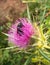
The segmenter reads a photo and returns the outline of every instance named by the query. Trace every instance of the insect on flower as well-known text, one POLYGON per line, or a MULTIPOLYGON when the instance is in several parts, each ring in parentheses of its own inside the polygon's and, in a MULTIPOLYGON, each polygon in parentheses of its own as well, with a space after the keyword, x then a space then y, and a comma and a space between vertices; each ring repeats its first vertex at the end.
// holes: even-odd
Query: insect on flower
POLYGON ((8 41, 13 43, 19 47, 24 48, 29 44, 30 38, 33 34, 34 36, 34 29, 31 23, 32 22, 28 22, 30 21, 26 18, 18 18, 20 19, 16 20, 14 24, 13 23, 9 31, 8 32, 9 37, 8 35, 8 41))

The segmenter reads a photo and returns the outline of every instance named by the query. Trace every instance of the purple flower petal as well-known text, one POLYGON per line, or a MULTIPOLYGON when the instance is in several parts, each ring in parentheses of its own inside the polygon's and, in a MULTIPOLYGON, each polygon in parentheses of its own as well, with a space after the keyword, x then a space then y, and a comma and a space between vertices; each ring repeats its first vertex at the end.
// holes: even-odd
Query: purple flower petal
POLYGON ((29 22, 27 18, 20 18, 17 20, 16 21, 14 25, 13 23, 10 29, 8 32, 9 35, 13 36, 13 39, 12 37, 8 37, 8 40, 13 43, 19 47, 25 48, 29 43, 30 39, 30 38, 34 33, 35 32, 33 27, 31 23, 29 22))

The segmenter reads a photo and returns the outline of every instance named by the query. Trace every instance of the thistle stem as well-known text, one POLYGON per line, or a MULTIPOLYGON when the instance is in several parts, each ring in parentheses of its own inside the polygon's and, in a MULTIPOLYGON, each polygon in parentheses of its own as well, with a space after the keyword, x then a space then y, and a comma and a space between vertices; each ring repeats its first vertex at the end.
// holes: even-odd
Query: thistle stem
POLYGON ((29 20, 31 21, 31 18, 29 10, 29 4, 27 2, 27 15, 29 20))

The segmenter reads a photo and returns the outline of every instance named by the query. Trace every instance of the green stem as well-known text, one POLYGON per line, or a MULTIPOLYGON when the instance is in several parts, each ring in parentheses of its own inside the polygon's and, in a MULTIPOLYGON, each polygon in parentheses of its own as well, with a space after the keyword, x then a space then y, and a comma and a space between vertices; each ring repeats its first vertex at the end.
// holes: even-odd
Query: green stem
POLYGON ((27 15, 29 20, 31 21, 31 18, 29 10, 29 4, 27 2, 27 15))

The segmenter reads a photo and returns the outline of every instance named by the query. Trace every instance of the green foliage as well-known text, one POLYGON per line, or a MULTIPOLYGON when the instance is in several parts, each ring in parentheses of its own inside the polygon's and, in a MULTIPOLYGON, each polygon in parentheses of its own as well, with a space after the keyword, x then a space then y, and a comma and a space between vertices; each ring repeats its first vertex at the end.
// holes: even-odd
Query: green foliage
POLYGON ((6 36, 1 33, 2 31, 0 29, 0 48, 3 48, 8 46, 8 41, 6 40, 7 36, 6 36))

